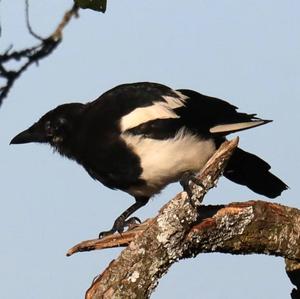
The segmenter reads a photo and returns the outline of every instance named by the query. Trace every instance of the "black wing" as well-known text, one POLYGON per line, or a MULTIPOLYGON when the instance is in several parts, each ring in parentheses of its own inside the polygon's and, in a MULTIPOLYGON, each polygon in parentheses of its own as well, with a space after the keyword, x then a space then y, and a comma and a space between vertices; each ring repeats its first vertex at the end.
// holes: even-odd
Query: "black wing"
POLYGON ((188 97, 188 99, 185 106, 177 108, 175 111, 187 126, 197 131, 214 134, 224 135, 254 127, 270 122, 270 120, 264 120, 256 117, 256 114, 250 114, 238 112, 236 107, 223 100, 216 98, 207 96, 191 90, 182 89, 177 91, 188 97))
POLYGON ((176 97, 176 92, 170 88, 164 85, 156 83, 146 82, 141 82, 137 83, 134 83, 119 85, 104 93, 98 98, 92 102, 88 103, 88 107, 98 110, 108 111, 112 114, 109 116, 116 116, 121 117, 128 114, 132 111, 137 108, 148 107, 152 105, 156 102, 165 102, 163 96, 176 97))
MULTIPOLYGON (((223 136, 234 132, 243 130, 265 124, 270 121, 257 118, 255 114, 238 113, 236 107, 223 100, 206 96, 191 90, 180 89, 175 91, 165 86, 152 83, 140 83, 132 85, 124 85, 126 91, 134 89, 133 96, 127 99, 130 101, 134 98, 135 102, 123 117, 121 122, 125 123, 122 131, 133 134, 137 134, 152 138, 161 139, 170 138, 174 137, 180 128, 187 128, 193 132, 198 133, 204 136, 219 135, 223 136), (144 108, 135 110, 137 107, 144 108)), ((123 93, 120 97, 124 97, 123 93)))

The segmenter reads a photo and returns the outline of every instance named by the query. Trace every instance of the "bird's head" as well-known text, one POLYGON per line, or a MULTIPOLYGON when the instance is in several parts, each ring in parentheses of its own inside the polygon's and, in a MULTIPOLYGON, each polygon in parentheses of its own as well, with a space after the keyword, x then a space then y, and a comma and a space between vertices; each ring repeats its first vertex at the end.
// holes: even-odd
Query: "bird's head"
POLYGON ((48 112, 43 116, 35 123, 27 129, 23 131, 17 135, 11 140, 10 144, 18 144, 34 142, 45 143, 49 143, 53 146, 58 149, 70 138, 79 118, 79 116, 83 110, 83 104, 77 103, 67 104, 61 105, 54 109, 48 112))

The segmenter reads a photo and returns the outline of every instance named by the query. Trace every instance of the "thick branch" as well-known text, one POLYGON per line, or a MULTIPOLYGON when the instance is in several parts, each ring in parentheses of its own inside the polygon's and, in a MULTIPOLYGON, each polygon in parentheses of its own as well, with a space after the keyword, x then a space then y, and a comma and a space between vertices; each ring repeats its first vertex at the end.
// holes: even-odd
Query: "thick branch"
MULTIPOLYGON (((68 255, 78 252, 120 246, 128 246, 121 254, 94 282, 86 294, 86 299, 111 298, 148 298, 162 276, 174 262, 180 259, 192 257, 203 252, 220 252, 236 254, 243 254, 260 253, 287 257, 287 273, 298 289, 293 289, 292 298, 298 298, 299 283, 300 239, 300 211, 277 204, 260 201, 253 201, 242 203, 233 203, 226 206, 201 206, 197 209, 193 208, 198 201, 196 198, 191 206, 184 192, 177 195, 173 200, 162 208, 158 216, 145 222, 132 230, 119 235, 110 236, 101 240, 93 240, 82 242, 69 250, 68 255)), ((224 146, 209 162, 200 175, 205 187, 212 187, 219 175, 226 160, 236 146, 236 142, 224 146)), ((198 195, 201 202, 207 189, 198 188, 198 195)))
MULTIPOLYGON (((300 210, 273 203, 258 201, 250 201, 241 203, 234 203, 224 206, 201 206, 199 210, 200 220, 193 225, 180 245, 185 250, 180 258, 184 258, 195 257, 198 253, 212 252, 216 252, 236 254, 251 254, 255 253, 286 257, 286 271, 291 281, 297 288, 293 289, 291 295, 293 299, 300 298, 300 255, 300 210)), ((141 225, 132 230, 120 235, 111 236, 102 240, 97 239, 83 242, 75 246, 68 251, 68 255, 81 251, 85 251, 122 246, 128 246, 130 242, 137 238, 152 225, 154 219, 150 219, 141 225)), ((152 237, 155 238, 155 232, 152 237)), ((132 254, 138 254, 133 251, 132 254)))
POLYGON ((204 219, 194 226, 188 234, 186 238, 187 244, 191 254, 187 253, 188 257, 196 253, 205 252, 220 252, 236 254, 242 254, 261 253, 270 255, 281 256, 292 259, 296 259, 300 260, 300 210, 277 204, 260 201, 251 201, 243 203, 232 203, 222 208, 214 206, 201 207, 200 214, 204 219), (204 216, 211 214, 210 218, 204 216))
MULTIPOLYGON (((187 248, 184 257, 191 257, 198 253, 211 252, 216 252, 236 254, 250 254, 254 253, 281 256, 293 260, 300 260, 300 212, 297 208, 292 208, 278 204, 261 201, 249 201, 240 203, 231 203, 225 206, 201 206, 199 209, 199 219, 191 228, 188 232, 184 240, 184 244, 187 248)), ((136 238, 148 229, 153 223, 154 219, 150 219, 135 228, 122 234, 109 236, 104 239, 96 239, 82 242, 69 250, 67 254, 69 256, 77 252, 103 249, 123 246, 127 246, 136 238)))
MULTIPOLYGON (((60 43, 62 39, 62 33, 64 28, 68 24, 72 17, 77 16, 78 11, 78 7, 74 4, 72 8, 65 13, 60 23, 52 34, 47 38, 43 39, 39 37, 40 43, 33 47, 18 51, 11 51, 11 47, 6 51, 2 54, 0 54, 0 75, 4 80, 5 82, 3 86, 0 86, 0 106, 10 90, 14 83, 27 68, 33 64, 38 62, 52 53, 60 43), (13 61, 19 63, 19 67, 15 70, 10 70, 4 65, 8 63, 13 61)), ((29 31, 33 34, 31 27, 28 22, 29 31)), ((34 35, 36 38, 37 36, 35 33, 34 35)))
POLYGON ((148 298, 157 284, 159 279, 175 261, 183 256, 185 249, 181 246, 185 239, 186 233, 199 219, 199 214, 195 206, 199 205, 207 191, 215 185, 225 166, 229 158, 237 146, 238 138, 230 142, 225 142, 206 165, 199 175, 198 178, 202 181, 203 187, 193 186, 196 196, 189 200, 184 192, 179 194, 161 209, 158 215, 141 235, 134 239, 115 261, 113 261, 100 277, 96 279, 86 294, 86 299, 107 298, 148 298))

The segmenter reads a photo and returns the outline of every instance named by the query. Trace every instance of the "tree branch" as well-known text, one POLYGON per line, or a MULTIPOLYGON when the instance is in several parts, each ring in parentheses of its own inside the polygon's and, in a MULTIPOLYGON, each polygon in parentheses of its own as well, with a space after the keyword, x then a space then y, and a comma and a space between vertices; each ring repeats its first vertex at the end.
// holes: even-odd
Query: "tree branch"
POLYGON ((12 47, 10 47, 2 54, 0 54, 0 76, 5 80, 4 84, 0 88, 0 106, 15 82, 20 76, 30 66, 35 63, 38 64, 40 60, 46 57, 52 53, 60 43, 62 39, 62 34, 63 30, 72 18, 78 16, 78 9, 77 5, 73 5, 70 10, 66 11, 61 21, 53 33, 49 37, 44 39, 37 35, 33 32, 29 23, 28 16, 28 3, 27 2, 26 11, 26 16, 27 26, 29 31, 32 35, 40 40, 39 44, 30 48, 25 49, 18 51, 11 51, 12 47), (6 66, 6 64, 13 61, 19 63, 19 67, 15 70, 9 70, 6 66))
POLYGON ((34 32, 31 26, 29 18, 29 0, 25 0, 25 6, 26 22, 27 28, 30 34, 37 39, 41 41, 43 40, 43 38, 34 32))
MULTIPOLYGON (((199 209, 199 219, 188 231, 183 244, 189 248, 185 257, 190 257, 196 253, 215 252, 237 254, 250 254, 254 253, 285 257, 292 260, 300 260, 300 210, 278 204, 261 201, 246 201, 248 202, 231 203, 227 205, 214 206, 216 205, 202 206, 199 209), (191 254, 187 253, 191 250, 191 254)), ((135 239, 146 231, 153 223, 154 219, 149 219, 131 230, 120 234, 112 235, 102 239, 95 239, 81 242, 73 247, 67 252, 67 257, 78 252, 118 247, 126 247, 135 239)))
POLYGON ((300 210, 283 206, 278 204, 259 201, 252 201, 241 203, 234 203, 224 206, 202 206, 194 208, 203 198, 208 189, 214 185, 225 165, 227 160, 237 145, 237 139, 229 143, 223 144, 221 148, 206 165, 199 175, 205 188, 197 188, 198 198, 193 198, 191 203, 187 200, 185 192, 180 193, 160 210, 158 216, 149 220, 129 231, 102 239, 85 241, 75 246, 68 251, 68 255, 81 251, 86 251, 121 246, 127 246, 116 260, 112 261, 102 274, 94 281, 86 294, 86 299, 113 298, 148 298, 158 283, 159 278, 164 274, 174 262, 184 258, 195 257, 198 253, 211 252, 219 252, 235 254, 247 254, 258 253, 286 257, 286 269, 291 281, 298 287, 292 291, 292 298, 299 298, 300 276, 299 278, 300 260, 300 210))
MULTIPOLYGON (((239 254, 243 255, 257 253, 284 257, 286 262, 286 271, 292 283, 297 287, 292 291, 291 298, 300 298, 300 257, 300 210, 277 204, 260 201, 249 201, 241 203, 234 203, 224 206, 202 206, 199 210, 199 221, 193 225, 180 245, 185 250, 179 259, 194 257, 200 253, 214 252, 235 254, 239 254)), ((130 242, 138 238, 143 238, 143 234, 153 223, 154 219, 149 219, 137 227, 120 235, 113 235, 101 240, 97 239, 82 242, 69 250, 67 254, 68 256, 78 252, 125 246, 129 246, 130 242)), ((132 251, 133 256, 139 253, 132 251)), ((101 298, 99 297, 86 297, 89 298, 101 298)), ((155 232, 152 237, 155 238, 155 232)), ((109 268, 105 271, 110 271, 109 268)))
POLYGON ((186 192, 182 192, 161 209, 158 216, 154 218, 150 226, 138 237, 132 241, 116 260, 112 262, 109 266, 93 284, 86 294, 87 299, 103 298, 103 296, 118 298, 148 298, 157 284, 158 280, 176 260, 183 256, 184 250, 181 246, 186 236, 186 233, 199 219, 198 207, 207 191, 215 185, 225 166, 228 160, 238 144, 238 137, 232 141, 223 143, 219 149, 207 163, 198 176, 202 183, 202 187, 192 184, 192 186, 195 196, 188 200, 186 192))

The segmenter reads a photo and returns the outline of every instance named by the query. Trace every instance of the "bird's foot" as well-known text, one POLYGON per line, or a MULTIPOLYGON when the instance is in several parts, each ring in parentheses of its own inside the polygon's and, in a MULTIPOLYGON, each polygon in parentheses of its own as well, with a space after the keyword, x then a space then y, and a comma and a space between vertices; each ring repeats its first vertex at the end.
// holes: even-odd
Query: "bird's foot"
POLYGON ((132 217, 128 219, 127 219, 125 223, 125 227, 129 228, 126 230, 128 231, 134 228, 140 224, 141 224, 141 220, 137 217, 132 217))
POLYGON ((180 183, 186 193, 187 193, 190 204, 195 208, 197 208, 198 204, 196 204, 196 200, 200 197, 200 192, 202 192, 207 188, 203 185, 202 181, 197 178, 193 172, 185 172, 182 177, 180 181, 180 183))
POLYGON ((115 233, 115 232, 122 233, 126 227, 130 230, 137 226, 137 225, 141 223, 140 219, 137 217, 132 217, 127 219, 127 220, 120 216, 115 221, 113 226, 110 230, 101 232, 99 234, 99 239, 101 239, 105 237, 115 233))

